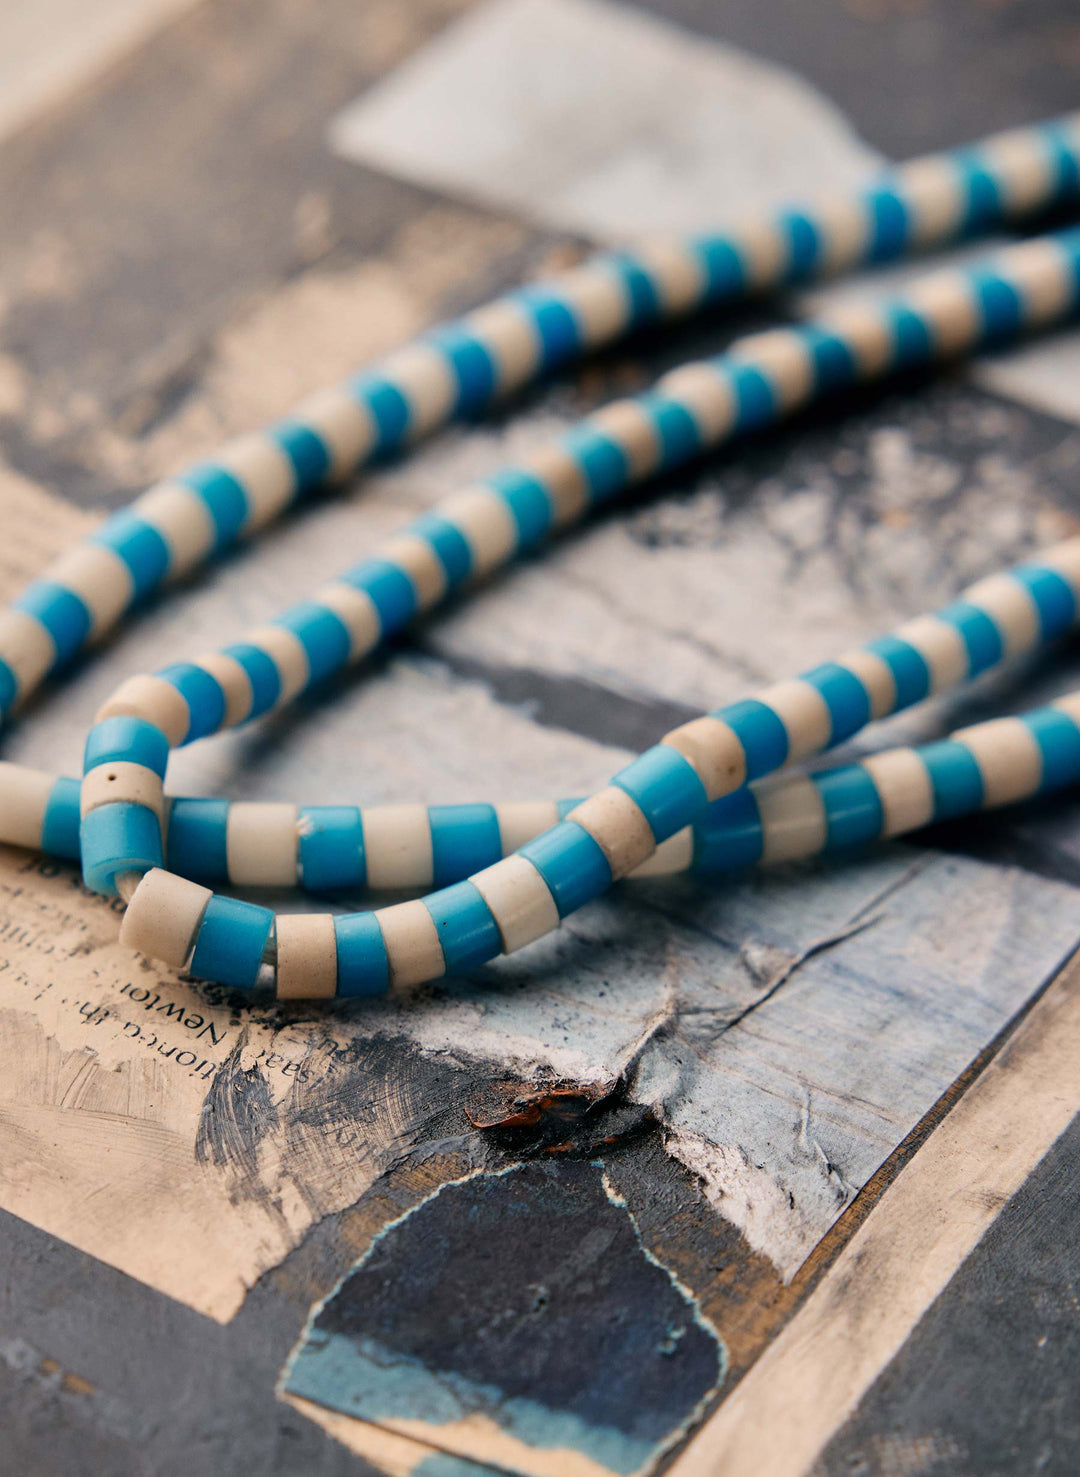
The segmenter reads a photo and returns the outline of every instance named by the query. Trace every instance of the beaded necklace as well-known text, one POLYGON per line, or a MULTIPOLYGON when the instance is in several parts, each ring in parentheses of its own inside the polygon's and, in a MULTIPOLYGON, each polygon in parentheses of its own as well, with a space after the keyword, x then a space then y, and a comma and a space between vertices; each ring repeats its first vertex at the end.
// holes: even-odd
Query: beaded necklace
MULTIPOLYGON (((422 612, 643 479, 851 384, 956 355, 1066 317, 1080 302, 1080 230, 1015 245, 973 268, 932 273, 888 301, 835 308, 812 323, 740 339, 725 354, 672 371, 646 395, 610 404, 525 462, 448 499, 316 594, 222 651, 127 680, 99 712, 87 741, 82 782, 0 765, 0 838, 80 859, 88 886, 126 901, 121 941, 168 965, 242 990, 273 982, 280 998, 368 995, 437 978, 524 946, 622 877, 690 868, 710 872, 841 848, 1066 784, 1080 776, 1080 697, 964 730, 942 743, 883 752, 842 768, 799 776, 774 773, 857 734, 864 726, 1050 641, 1075 624, 1080 606, 1080 539, 976 585, 950 606, 808 672, 678 727, 585 800, 494 806, 298 807, 165 798, 163 785, 170 749, 270 712, 363 656, 422 612), (356 914, 281 914, 210 891, 217 880, 245 886, 298 884, 310 890, 436 887, 426 897, 356 914)), ((897 257, 1080 196, 1080 116, 911 163, 863 193, 751 223, 727 234, 600 257, 562 278, 508 296, 392 356, 379 370, 308 400, 290 420, 228 446, 218 459, 153 488, 59 561, 0 617, 0 709, 4 714, 144 596, 275 518, 293 499, 640 325, 824 271, 897 257)))

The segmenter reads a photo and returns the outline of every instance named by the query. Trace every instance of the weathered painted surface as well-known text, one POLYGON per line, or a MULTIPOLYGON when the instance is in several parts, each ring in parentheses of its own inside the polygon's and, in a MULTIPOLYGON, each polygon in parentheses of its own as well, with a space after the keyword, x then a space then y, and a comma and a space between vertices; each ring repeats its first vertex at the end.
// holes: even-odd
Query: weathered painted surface
POLYGON ((596 1165, 554 1163, 475 1175, 444 1187, 381 1233, 358 1266, 315 1312, 284 1376, 284 1391, 447 1447, 485 1456, 505 1470, 556 1477, 593 1477, 642 1471, 692 1423, 723 1377, 723 1349, 687 1293, 644 1249, 629 1214, 596 1165))
MULTIPOLYGON (((389 1007, 277 1010, 194 989, 122 957, 108 907, 84 897, 71 875, 0 858, 0 1002, 4 1008, 3 1155, 3 1241, 22 1270, 4 1289, 5 1319, 22 1341, 3 1356, 5 1433, 24 1473, 91 1452, 102 1471, 136 1472, 151 1431, 155 1477, 221 1473, 242 1458, 268 1473, 382 1470, 461 1475, 461 1459, 314 1404, 275 1405, 272 1386, 314 1303, 339 1284, 380 1231, 452 1178, 599 1155, 650 1253, 674 1272, 722 1336, 737 1379, 808 1290, 826 1254, 809 1249, 912 1127, 1041 984, 1079 933, 1069 811, 1058 806, 938 834, 936 845, 709 890, 684 884, 622 892, 532 955, 389 1007)), ((90 98, 0 153, 0 413, 5 446, 3 579, 24 578, 86 515, 48 501, 45 487, 99 507, 457 306, 533 268, 546 243, 522 224, 439 202, 323 154, 328 117, 460 7, 276 2, 201 7, 90 98)), ((680 716, 865 637, 1076 522, 1077 430, 956 383, 867 396, 654 490, 429 625, 361 684, 347 684, 292 717, 183 757, 176 787, 272 798, 449 799, 497 798, 587 789, 680 716)), ((703 324, 676 342, 642 343, 527 401, 513 422, 452 433, 422 455, 311 511, 159 610, 5 740, 5 754, 72 769, 94 704, 123 673, 227 639, 366 548, 380 532, 616 391, 642 384, 672 357, 721 344, 731 325, 703 324)), ((1040 112, 982 115, 985 100, 952 88, 937 127, 894 110, 888 127, 930 146, 1040 112)), ((790 7, 730 6, 724 23, 740 45, 756 23, 763 55, 806 27, 790 7)), ((851 12, 822 6, 804 64, 817 81, 841 64, 817 34, 851 35, 851 12)), ((1008 33, 1011 13, 964 12, 945 37, 1008 33)), ((1066 679, 1065 661, 1025 675, 1028 693, 1066 679)), ((534 1202, 559 1211, 559 1170, 534 1202)), ((888 150, 891 140, 854 108, 861 133, 888 150)), ((952 715, 927 709, 910 730, 931 731, 952 715)))

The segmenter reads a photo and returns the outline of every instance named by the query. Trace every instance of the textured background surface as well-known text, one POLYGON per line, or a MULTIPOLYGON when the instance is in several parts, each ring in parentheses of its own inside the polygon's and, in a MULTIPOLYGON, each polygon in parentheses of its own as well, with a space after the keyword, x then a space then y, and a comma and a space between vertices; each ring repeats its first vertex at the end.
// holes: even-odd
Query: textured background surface
MULTIPOLYGON (((418 1472, 459 1477, 482 1462, 557 1474, 658 1456, 745 1374, 805 1301, 904 1163, 917 1172, 920 1145, 1080 939, 1080 845, 1072 806, 1058 802, 937 833, 855 864, 806 868, 718 888, 649 885, 596 906, 538 952, 392 1007, 254 1011, 131 963, 115 945, 115 920, 64 871, 0 858, 0 1232, 10 1273, 0 1295, 0 1470, 22 1473, 418 1472), (313 1349, 326 1326, 394 1379, 351 1381, 313 1349), (394 1265, 411 1235, 442 1274, 429 1303, 394 1265), (653 1358, 664 1370, 644 1411, 639 1380, 653 1358), (296 1348, 305 1379, 276 1383, 296 1348), (381 1301, 348 1298, 378 1275, 381 1301)), ((30 120, 0 139, 0 578, 12 589, 100 510, 435 320, 633 225, 643 179, 636 95, 644 10, 659 18, 665 67, 691 66, 697 86, 652 102, 677 208, 719 221, 762 183, 735 158, 737 131, 789 167, 791 128, 822 177, 1044 115, 1076 101, 1080 30, 1069 6, 957 4, 777 4, 584 6, 574 107, 606 115, 604 216, 575 173, 583 125, 533 161, 564 182, 538 212, 500 183, 346 158, 388 88, 437 89, 461 3, 225 1, 195 5, 146 38, 160 6, 86 37, 61 99, 42 90, 30 120)), ((399 644, 373 671, 273 725, 185 755, 175 785, 242 797, 426 801, 583 792, 681 716, 828 655, 1076 525, 1080 437, 1062 381, 1080 337, 1068 331, 1004 366, 863 395, 657 486, 399 644)), ((822 1472, 1073 1471, 1076 1289, 1065 1233, 1078 1196, 1074 1134, 1061 1140, 821 1457, 822 1472)), ((92 708, 121 675, 225 639, 443 493, 556 431, 583 410, 762 319, 758 311, 631 345, 309 511, 157 610, 4 738, 4 756, 73 770, 92 708)), ((1079 665, 1068 651, 951 709, 922 712, 892 731, 929 733, 961 717, 1051 694, 1079 665)), ((507 76, 523 59, 545 78, 536 1, 496 9, 507 76)))

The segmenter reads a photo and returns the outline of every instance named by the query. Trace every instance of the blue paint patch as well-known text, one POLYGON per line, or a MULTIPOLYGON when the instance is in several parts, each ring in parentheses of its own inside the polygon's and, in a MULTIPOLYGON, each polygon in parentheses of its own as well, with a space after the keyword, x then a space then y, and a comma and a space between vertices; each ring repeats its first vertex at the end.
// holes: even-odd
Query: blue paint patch
POLYGON ((446 1449, 451 1427, 470 1418, 489 1421, 526 1453, 574 1451, 608 1472, 626 1477, 653 1464, 698 1418, 725 1376, 724 1348, 687 1291, 644 1247, 628 1209, 593 1163, 528 1164, 447 1184, 379 1233, 369 1250, 311 1316, 281 1379, 283 1392, 376 1424, 409 1421, 416 1436, 446 1449), (477 1249, 498 1246, 498 1255, 477 1255, 477 1249))

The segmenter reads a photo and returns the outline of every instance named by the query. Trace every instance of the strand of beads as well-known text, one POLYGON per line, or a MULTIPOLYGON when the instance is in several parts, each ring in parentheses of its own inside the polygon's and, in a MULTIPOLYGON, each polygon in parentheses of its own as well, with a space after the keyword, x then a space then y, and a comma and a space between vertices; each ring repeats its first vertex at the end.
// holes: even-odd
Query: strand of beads
POLYGON ((971 148, 942 153, 899 166, 874 185, 806 207, 758 216, 726 232, 600 256, 569 273, 510 294, 398 351, 371 371, 312 397, 276 426, 233 442, 217 456, 153 487, 58 561, 0 616, 0 720, 90 643, 98 643, 137 601, 269 524, 297 499, 341 480, 366 462, 400 448, 457 416, 472 415, 496 398, 643 325, 824 273, 884 260, 983 231, 1080 195, 1080 114, 994 136, 971 148))
MULTIPOLYGON (((274 915, 270 909, 221 897, 135 852, 138 845, 161 844, 159 802, 169 740, 146 717, 109 716, 91 732, 83 791, 82 857, 99 883, 132 891, 123 935, 163 962, 238 988, 254 988, 269 950, 276 951, 276 987, 281 997, 371 993, 389 985, 411 986, 521 948, 646 861, 662 844, 699 820, 709 804, 778 769, 845 740, 870 722, 937 694, 1057 637, 1075 623, 1080 602, 1080 540, 1071 540, 1031 563, 980 582, 939 613, 909 622, 892 635, 674 730, 553 827, 501 860, 420 900, 349 915, 274 915), (126 844, 103 859, 101 841, 115 834, 126 844), (93 803, 120 782, 124 799, 93 803), (94 820, 119 811, 111 831, 94 820), (133 784, 125 766, 138 771, 133 784)), ((775 834, 819 839, 823 813, 813 781, 777 791, 763 818, 775 834)), ((1009 748, 996 729, 973 750, 983 794, 1008 793, 1009 748)), ((923 771, 947 787, 957 761, 948 757, 923 771)), ((893 807, 917 804, 905 789, 888 798, 893 807)), ((1029 753, 1039 757, 1038 734, 1030 735, 1029 753)))
MULTIPOLYGON (((1080 694, 1074 691, 1039 709, 962 728, 941 742, 882 751, 848 765, 807 774, 786 773, 751 784, 709 805, 701 820, 669 837, 629 878, 656 877, 685 871, 708 875, 847 850, 942 821, 1059 790, 1080 780, 1080 694)), ((564 819, 583 802, 579 798, 555 801, 419 806, 280 806, 272 829, 281 851, 274 868, 300 889, 326 893, 450 886, 506 857, 564 819)), ((245 837, 271 829, 253 813, 264 807, 187 797, 166 804, 166 866, 180 877, 203 884, 259 885, 245 869, 245 837)), ((0 811, 7 824, 0 841, 70 860, 79 860, 79 781, 0 764, 0 811)), ((130 913, 122 929, 123 942, 144 952, 139 917, 130 913)))

